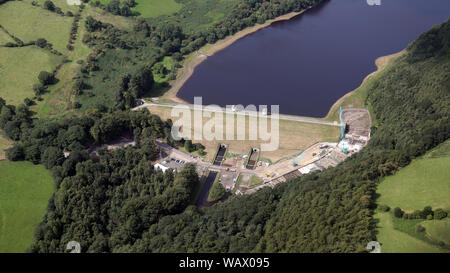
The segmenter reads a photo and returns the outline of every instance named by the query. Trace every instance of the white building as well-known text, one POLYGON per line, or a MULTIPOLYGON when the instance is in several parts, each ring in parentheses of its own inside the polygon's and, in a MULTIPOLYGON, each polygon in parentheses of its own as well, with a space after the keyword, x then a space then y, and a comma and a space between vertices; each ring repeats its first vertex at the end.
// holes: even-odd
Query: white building
POLYGON ((315 164, 311 163, 311 164, 305 166, 297 170, 299 171, 303 174, 307 174, 317 169, 317 166, 315 164))
POLYGON ((154 165, 154 168, 155 170, 160 169, 165 173, 165 171, 169 169, 169 168, 159 163, 158 163, 154 165))

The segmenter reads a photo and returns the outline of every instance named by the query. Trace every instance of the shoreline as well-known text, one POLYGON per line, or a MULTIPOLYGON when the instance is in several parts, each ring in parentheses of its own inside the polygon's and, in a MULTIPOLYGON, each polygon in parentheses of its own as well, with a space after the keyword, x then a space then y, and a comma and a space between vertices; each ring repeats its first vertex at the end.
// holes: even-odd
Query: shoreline
POLYGON ((186 58, 185 62, 176 80, 172 83, 172 87, 159 98, 164 99, 171 100, 178 103, 188 104, 188 102, 178 97, 178 93, 181 88, 193 74, 195 70, 195 68, 208 58, 231 45, 235 42, 262 29, 269 27, 275 22, 286 21, 302 14, 311 8, 310 7, 299 12, 291 12, 267 21, 265 23, 252 26, 244 29, 213 44, 207 44, 186 58))
MULTIPOLYGON (((406 53, 406 49, 403 49, 402 51, 388 55, 379 57, 375 59, 375 64, 377 69, 369 74, 364 78, 359 86, 355 89, 345 94, 338 99, 330 108, 328 112, 325 116, 320 118, 310 117, 305 116, 304 118, 308 118, 320 120, 329 121, 334 117, 338 109, 345 101, 353 95, 371 79, 372 77, 377 75, 381 72, 395 59, 406 53)), ((204 55, 198 55, 194 57, 193 66, 189 67, 189 68, 186 74, 187 78, 183 79, 185 80, 179 83, 182 84, 175 90, 177 92, 188 78, 192 75, 196 66, 208 58, 204 55)), ((166 94, 168 94, 175 87, 175 85, 161 97, 161 99, 169 99, 177 103, 186 104, 190 103, 176 96, 176 93, 174 97, 167 97, 166 94)), ((361 108, 361 106, 355 106, 350 103, 347 108, 361 108)), ((289 115, 285 116, 303 117, 304 116, 289 115)), ((220 51, 222 49, 219 49, 213 53, 220 51)))
MULTIPOLYGON (((338 107, 342 105, 345 101, 347 99, 353 95, 362 87, 374 76, 378 75, 382 71, 391 63, 391 61, 397 58, 406 53, 406 49, 403 49, 402 51, 395 53, 389 55, 381 56, 375 59, 375 64, 377 69, 369 74, 364 78, 359 86, 355 89, 345 94, 336 101, 330 108, 328 112, 325 116, 319 119, 328 120, 333 118, 338 109, 338 107)), ((356 108, 351 103, 348 108, 356 108)))
MULTIPOLYGON (((208 44, 196 51, 192 53, 186 58, 182 68, 181 68, 177 78, 172 84, 171 88, 158 98, 161 100, 168 100, 182 104, 188 104, 190 103, 177 96, 181 88, 193 74, 197 66, 199 65, 208 58, 220 51, 225 49, 237 41, 260 30, 268 27, 277 22, 289 20, 304 13, 314 7, 310 7, 298 12, 291 12, 267 21, 265 23, 246 28, 213 44, 208 44)), ((320 118, 314 118, 327 121, 334 117, 339 106, 343 104, 345 100, 354 95, 362 87, 366 84, 371 77, 375 76, 385 69, 390 63, 394 59, 402 55, 407 51, 404 48, 402 51, 388 55, 379 57, 374 60, 377 69, 365 77, 357 88, 345 94, 333 103, 326 115, 320 118)), ((355 108, 351 102, 348 106, 351 108, 355 108)))

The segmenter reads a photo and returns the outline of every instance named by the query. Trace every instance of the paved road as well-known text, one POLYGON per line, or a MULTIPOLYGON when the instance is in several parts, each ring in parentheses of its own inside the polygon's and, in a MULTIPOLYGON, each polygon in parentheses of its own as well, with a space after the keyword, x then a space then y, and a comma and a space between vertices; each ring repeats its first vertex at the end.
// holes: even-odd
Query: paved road
MULTIPOLYGON (((285 120, 301 122, 306 123, 310 123, 326 125, 339 127, 341 125, 337 121, 333 122, 327 121, 319 118, 315 118, 299 116, 280 114, 279 116, 280 120, 285 120)), ((137 110, 143 108, 151 106, 158 107, 168 107, 173 108, 179 105, 185 105, 189 107, 189 109, 193 110, 195 105, 188 104, 164 103, 145 103, 135 108, 132 110, 137 110)), ((224 112, 232 114, 242 115, 246 115, 254 117, 258 117, 258 112, 254 111, 245 111, 235 112, 228 110, 224 107, 220 107, 220 110, 207 109, 203 109, 203 111, 216 112, 224 112)))

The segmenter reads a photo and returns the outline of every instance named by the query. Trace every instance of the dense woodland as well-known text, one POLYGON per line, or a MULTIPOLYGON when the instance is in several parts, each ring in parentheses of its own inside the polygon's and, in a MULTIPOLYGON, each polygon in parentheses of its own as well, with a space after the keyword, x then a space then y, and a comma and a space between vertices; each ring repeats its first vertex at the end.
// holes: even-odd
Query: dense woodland
MULTIPOLYGON (((392 174, 418 156, 449 138, 450 132, 450 20, 422 35, 408 47, 408 53, 396 60, 369 88, 367 101, 373 111, 376 124, 372 129, 372 137, 367 147, 336 167, 308 175, 280 184, 273 189, 265 188, 252 195, 234 197, 206 209, 199 209, 189 205, 193 190, 198 182, 194 167, 188 164, 181 173, 155 171, 149 162, 159 153, 154 139, 163 139, 174 146, 170 135, 171 121, 164 122, 147 111, 129 111, 128 101, 154 83, 149 64, 144 63, 131 71, 125 71, 117 83, 117 100, 113 108, 85 115, 57 120, 36 120, 27 105, 11 106, 0 98, 0 127, 16 144, 6 152, 8 159, 29 161, 43 164, 52 171, 56 190, 49 202, 46 215, 36 229, 32 252, 65 252, 67 241, 80 241, 83 252, 363 252, 368 241, 376 239, 375 224, 372 215, 375 208, 375 189, 380 178, 392 174), (110 151, 100 146, 124 135, 134 135, 136 146, 110 151), (93 149, 97 150, 96 156, 92 156, 93 149)), ((140 31, 143 38, 170 44, 170 51, 175 54, 205 36, 170 36, 187 34, 175 26, 152 26, 144 20, 140 31), (181 44, 177 51, 171 50, 178 38, 181 44)), ((103 67, 102 58, 109 55, 108 46, 144 52, 137 40, 124 38, 134 34, 122 32, 101 44, 97 53, 84 67, 92 72, 103 67)), ((316 1, 276 1, 246 0, 241 5, 249 5, 256 10, 273 10, 276 3, 284 3, 291 7, 301 8, 316 1)), ((98 35, 91 43, 96 43, 118 29, 89 19, 92 28, 91 35, 98 35)), ((221 23, 232 33, 245 26, 238 15, 232 20, 221 23)), ((253 22, 258 16, 241 8, 242 16, 253 22)), ((276 16, 278 11, 273 11, 270 16, 276 16)), ((85 74, 80 79, 89 79, 85 74)))

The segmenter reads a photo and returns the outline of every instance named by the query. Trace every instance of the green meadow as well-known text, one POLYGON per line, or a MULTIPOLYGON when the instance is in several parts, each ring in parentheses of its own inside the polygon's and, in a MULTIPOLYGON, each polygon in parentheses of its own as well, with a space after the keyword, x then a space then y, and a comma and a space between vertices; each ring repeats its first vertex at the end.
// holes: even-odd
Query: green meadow
POLYGON ((53 182, 49 171, 45 169, 42 165, 34 165, 29 162, 16 162, 0 161, 0 252, 25 252, 32 242, 35 228, 45 214, 45 210, 49 199, 53 191, 53 182))
POLYGON ((387 204, 392 208, 399 207, 406 211, 411 212, 415 210, 422 209, 426 206, 430 206, 434 208, 450 209, 450 167, 450 156, 436 157, 428 156, 432 154, 444 153, 443 149, 448 149, 449 145, 444 143, 441 147, 439 147, 423 157, 412 161, 410 165, 402 169, 397 173, 384 179, 380 184, 377 192, 380 196, 377 201, 380 204, 387 204))
POLYGON ((26 46, 28 47, 12 48, 0 47, 0 78, 2 79, 0 82, 0 96, 9 104, 16 105, 23 102, 26 97, 30 98, 34 97, 34 92, 32 88, 33 84, 39 83, 37 77, 40 71, 52 71, 63 58, 50 53, 43 49, 38 48, 34 46, 26 46))
POLYGON ((0 11, 0 24, 5 28, 13 35, 25 42, 34 41, 39 38, 44 38, 54 46, 52 47, 62 53, 67 51, 66 46, 69 40, 70 29, 73 21, 73 17, 64 17, 52 12, 46 10, 40 7, 35 7, 28 3, 17 1, 13 1, 2 4, 0 11))
MULTIPOLYGON (((70 11, 73 13, 74 13, 78 10, 78 6, 73 5, 69 5, 67 4, 67 0, 52 0, 55 6, 61 8, 62 11, 65 12, 70 11)), ((32 2, 37 2, 41 8, 46 0, 21 0, 31 5, 32 2)))
POLYGON ((14 43, 14 40, 2 29, 0 29, 0 45, 4 45, 9 42, 14 43))
POLYGON ((88 15, 96 16, 97 14, 90 6, 86 6, 81 16, 77 38, 74 44, 74 50, 68 53, 67 58, 72 61, 63 64, 56 75, 56 78, 59 80, 56 84, 49 87, 49 92, 43 96, 43 101, 38 103, 39 104, 32 108, 37 114, 35 115, 39 118, 51 118, 64 116, 70 112, 67 109, 68 104, 71 100, 71 94, 73 82, 73 76, 77 74, 81 66, 77 61, 83 61, 90 52, 91 54, 91 49, 86 45, 82 43, 82 38, 86 31, 85 28, 85 20, 88 15))
POLYGON ((381 252, 386 253, 432 253, 445 252, 445 250, 440 249, 436 246, 414 237, 408 234, 397 229, 395 229, 393 221, 393 217, 392 213, 388 212, 379 212, 373 216, 378 221, 377 226, 377 239, 381 244, 381 252))
POLYGON ((439 220, 402 219, 394 217, 392 211, 395 207, 399 207, 405 211, 412 212, 415 210, 421 210, 426 206, 430 206, 434 209, 441 208, 448 211, 450 208, 450 200, 449 196, 450 188, 450 168, 450 141, 446 141, 420 158, 414 160, 406 167, 397 172, 395 175, 385 178, 378 186, 377 193, 379 196, 376 203, 387 205, 391 208, 391 212, 377 212, 374 217, 378 221, 377 226, 377 239, 382 245, 382 252, 450 252, 437 246, 440 241, 450 246, 450 218, 439 220), (417 224, 421 225, 426 228, 424 233, 418 233, 414 230, 417 224))
POLYGON ((448 245, 450 245, 450 218, 445 218, 447 219, 440 220, 436 220, 426 221, 421 224, 425 228, 427 236, 431 237, 432 238, 437 241, 441 241, 448 245))
POLYGON ((137 4, 133 11, 138 12, 141 16, 145 18, 154 17, 167 14, 171 14, 180 10, 183 5, 178 3, 173 0, 136 0, 137 4))
MULTIPOLYGON (((139 13, 139 15, 145 18, 156 17, 162 15, 167 15, 171 14, 180 10, 183 4, 178 3, 174 0, 136 0, 137 5, 131 10, 139 13)), ((107 5, 111 0, 100 0, 101 4, 107 5)))
MULTIPOLYGON (((136 0, 137 5, 131 9, 133 11, 139 13, 139 16, 145 18, 157 18, 158 21, 162 20, 180 25, 187 30, 191 30, 193 31, 211 26, 214 23, 218 21, 231 12, 234 5, 240 1, 238 0, 184 0, 182 5, 174 0, 136 0)), ((111 1, 109 0, 100 0, 101 3, 105 5, 111 1)))

